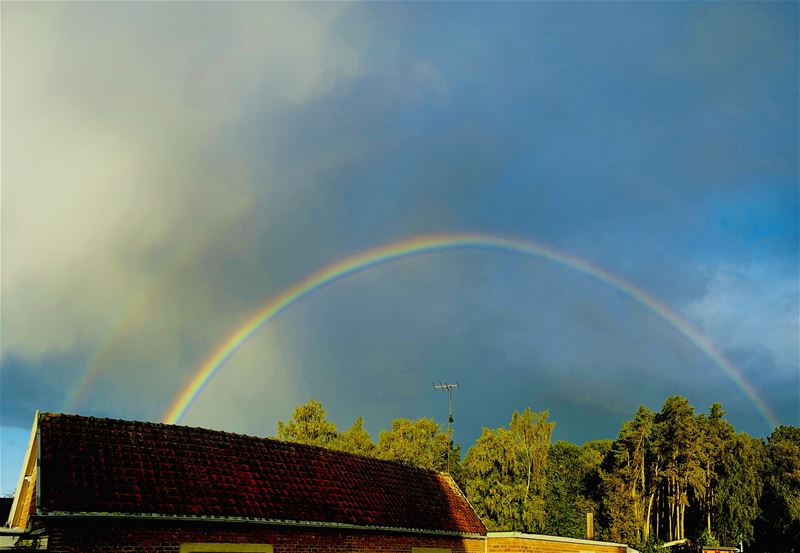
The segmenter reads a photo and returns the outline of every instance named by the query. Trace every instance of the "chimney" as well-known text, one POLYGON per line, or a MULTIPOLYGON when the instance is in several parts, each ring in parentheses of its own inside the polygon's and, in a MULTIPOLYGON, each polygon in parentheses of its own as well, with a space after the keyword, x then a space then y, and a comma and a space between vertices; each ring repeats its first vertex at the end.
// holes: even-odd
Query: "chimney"
POLYGON ((593 516, 593 512, 587 512, 586 517, 586 531, 587 539, 592 540, 594 539, 593 516))

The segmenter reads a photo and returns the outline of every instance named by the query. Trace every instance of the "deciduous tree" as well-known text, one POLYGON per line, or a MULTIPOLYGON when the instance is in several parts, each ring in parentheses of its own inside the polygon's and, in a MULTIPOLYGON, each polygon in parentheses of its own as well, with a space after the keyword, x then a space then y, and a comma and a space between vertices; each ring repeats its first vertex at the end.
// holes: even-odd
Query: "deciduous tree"
POLYGON ((328 447, 336 437, 336 425, 326 419, 327 413, 320 402, 312 398, 307 403, 294 409, 292 418, 287 422, 279 421, 277 427, 277 438, 286 441, 319 446, 328 447))
POLYGON ((783 552, 788 553, 800 553, 800 427, 780 426, 773 431, 767 442, 765 463, 763 471, 764 491, 761 503, 762 515, 758 523, 757 545, 759 550, 771 553, 783 552))
MULTIPOLYGON (((415 421, 403 418, 399 418, 392 421, 392 430, 380 432, 376 456, 382 459, 397 461, 406 464, 430 470, 446 471, 449 443, 448 434, 431 418, 421 418, 415 421)), ((460 463, 460 447, 454 444, 451 453, 451 462, 454 466, 460 463)))
MULTIPOLYGON (((544 532, 548 534, 583 539, 586 535, 586 512, 598 512, 598 506, 596 498, 600 496, 598 489, 600 466, 610 446, 610 441, 590 442, 581 446, 565 441, 558 441, 549 448, 546 478, 544 532)), ((599 518, 595 522, 595 531, 598 536, 602 531, 599 518)))
POLYGON ((714 479, 716 485, 713 497, 714 503, 714 534, 722 544, 738 544, 742 542, 749 545, 753 543, 755 521, 759 514, 759 504, 763 488, 762 477, 765 449, 762 441, 751 437, 744 433, 728 437, 722 444, 722 448, 714 479))
POLYGON ((546 486, 547 456, 554 423, 547 421, 547 411, 536 413, 527 408, 522 413, 514 412, 508 429, 500 428, 493 430, 484 428, 481 436, 469 451, 465 460, 467 496, 490 528, 533 532, 543 529, 545 515, 543 494, 546 486))
POLYGON ((329 446, 333 449, 366 456, 375 456, 377 449, 369 434, 363 427, 363 417, 359 416, 355 420, 351 426, 346 432, 338 433, 334 439, 330 442, 329 446))

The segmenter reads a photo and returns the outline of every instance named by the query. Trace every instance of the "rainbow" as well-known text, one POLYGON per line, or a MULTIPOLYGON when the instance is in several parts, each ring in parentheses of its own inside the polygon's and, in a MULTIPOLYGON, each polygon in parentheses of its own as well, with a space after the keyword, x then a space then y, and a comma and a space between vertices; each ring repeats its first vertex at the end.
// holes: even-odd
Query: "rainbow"
POLYGON ((136 313, 136 309, 141 307, 159 284, 153 284, 138 294, 131 297, 127 305, 122 311, 122 315, 117 317, 109 326, 109 331, 89 359, 83 370, 79 374, 74 383, 65 393, 62 403, 62 412, 73 412, 77 405, 84 400, 91 386, 102 371, 116 346, 118 337, 122 335, 123 329, 127 326, 145 320, 147 314, 142 310, 136 313))
MULTIPOLYGON (((150 315, 145 307, 158 291, 171 282, 178 282, 184 275, 187 265, 199 258, 208 246, 205 241, 199 240, 189 245, 175 255, 171 255, 167 267, 136 293, 129 295, 125 304, 108 327, 108 331, 101 340, 70 388, 67 389, 62 402, 62 411, 71 412, 85 399, 93 383, 109 363, 115 348, 123 340, 125 330, 147 321, 150 315)), ((206 226, 212 236, 222 233, 238 219, 238 215, 250 205, 250 198, 235 198, 211 220, 206 220, 206 226)))
POLYGON ((647 293, 621 278, 577 257, 531 241, 473 233, 450 233, 417 236, 371 249, 325 266, 289 287, 270 299, 243 321, 209 356, 194 372, 186 384, 173 399, 162 417, 163 423, 174 424, 179 422, 193 402, 212 378, 232 355, 256 332, 290 306, 320 289, 351 275, 390 261, 419 254, 459 249, 485 249, 512 253, 546 259, 597 279, 618 290, 653 312, 688 339, 726 373, 751 401, 771 427, 779 426, 777 417, 735 366, 722 355, 710 341, 674 312, 647 293))

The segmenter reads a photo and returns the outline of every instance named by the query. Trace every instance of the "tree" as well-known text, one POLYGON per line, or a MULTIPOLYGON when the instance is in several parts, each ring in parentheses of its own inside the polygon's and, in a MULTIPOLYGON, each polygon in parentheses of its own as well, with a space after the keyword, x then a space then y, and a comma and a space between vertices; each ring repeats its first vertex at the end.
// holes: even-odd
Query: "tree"
POLYGON ((716 489, 714 497, 715 524, 713 530, 722 545, 731 545, 741 543, 752 544, 754 537, 754 525, 759 513, 759 505, 763 487, 762 474, 765 449, 761 440, 755 439, 744 433, 740 433, 729 438, 722 449, 715 477, 716 489))
POLYGON ((525 472, 525 503, 533 495, 542 495, 544 491, 546 463, 554 423, 547 423, 548 412, 534 413, 527 407, 522 413, 514 412, 509 428, 513 435, 517 447, 521 454, 525 472))
POLYGON ((579 460, 581 452, 580 446, 564 441, 558 441, 549 448, 546 475, 545 511, 546 515, 544 531, 548 534, 577 538, 583 537, 583 531, 585 514, 578 505, 578 500, 582 492, 582 478, 579 460))
POLYGON ((488 527, 495 529, 506 529, 529 532, 542 530, 544 523, 544 493, 546 485, 547 456, 554 423, 547 421, 547 411, 536 413, 527 408, 522 413, 514 412, 508 429, 500 428, 493 430, 484 428, 481 436, 469 451, 465 463, 467 496, 488 527))
POLYGON ((701 414, 698 418, 698 422, 702 436, 704 468, 706 483, 706 493, 702 499, 705 518, 704 525, 707 534, 713 534, 712 529, 717 527, 719 507, 723 504, 717 496, 717 488, 719 484, 719 472, 724 468, 724 464, 729 456, 729 450, 735 437, 735 432, 732 426, 724 419, 725 411, 719 403, 713 403, 710 408, 708 418, 701 414))
MULTIPOLYGON (((380 432, 376 455, 380 459, 397 461, 409 465, 425 469, 446 472, 449 443, 449 438, 446 432, 431 418, 421 418, 415 421, 403 418, 399 418, 392 421, 392 430, 380 432)), ((452 445, 451 456, 455 467, 459 464, 460 456, 460 446, 452 445)))
POLYGON ((466 490, 467 497, 489 530, 523 530, 526 525, 525 520, 529 517, 523 512, 519 482, 521 471, 512 433, 505 428, 491 429, 483 428, 481 435, 468 452, 465 461, 467 477, 466 490))
MULTIPOLYGON (((611 442, 605 440, 596 442, 589 442, 581 446, 564 441, 559 441, 552 445, 548 453, 546 477, 544 532, 548 534, 576 538, 585 538, 586 512, 598 512, 597 500, 600 466, 607 452, 611 442)), ((596 530, 599 535, 599 520, 596 520, 596 530)))
POLYGON ((330 446, 336 437, 336 424, 326 420, 326 411, 320 402, 312 398, 307 403, 294 409, 292 419, 287 422, 279 421, 277 426, 277 439, 304 444, 326 447, 330 446))
POLYGON ((610 453, 604 464, 603 482, 605 494, 604 508, 609 528, 609 536, 612 540, 633 543, 647 541, 649 534, 649 519, 653 501, 653 490, 648 488, 646 455, 650 439, 650 434, 654 419, 654 413, 642 404, 633 419, 623 424, 617 439, 613 442, 610 453))
POLYGON ((764 487, 761 503, 762 516, 758 523, 756 544, 760 550, 772 553, 782 552, 789 553, 800 553, 800 428, 791 426, 778 426, 768 439, 766 447, 766 456, 762 475, 764 487))
POLYGON ((329 447, 337 450, 361 455, 374 457, 376 453, 376 446, 373 442, 369 434, 363 427, 363 417, 358 416, 355 420, 348 431, 342 433, 338 433, 334 439, 330 442, 329 447))
POLYGON ((655 443, 655 454, 659 467, 663 462, 663 470, 659 470, 657 485, 657 493, 662 501, 660 508, 660 527, 666 530, 666 536, 669 541, 685 538, 686 507, 690 505, 690 497, 704 497, 706 484, 699 426, 693 408, 685 397, 673 396, 666 400, 660 412, 656 415, 654 423, 655 443))

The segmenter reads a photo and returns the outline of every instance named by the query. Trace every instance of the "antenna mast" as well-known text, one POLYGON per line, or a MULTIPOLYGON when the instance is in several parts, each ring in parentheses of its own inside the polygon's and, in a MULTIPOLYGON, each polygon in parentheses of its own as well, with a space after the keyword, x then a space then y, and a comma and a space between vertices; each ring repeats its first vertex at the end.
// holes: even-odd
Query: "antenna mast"
POLYGON ((460 387, 458 383, 448 383, 445 381, 444 383, 440 382, 439 384, 433 384, 433 388, 439 390, 447 390, 449 398, 449 411, 447 431, 448 435, 447 464, 447 470, 449 474, 451 471, 451 451, 453 442, 452 439, 452 424, 454 421, 452 414, 452 390, 460 387))

